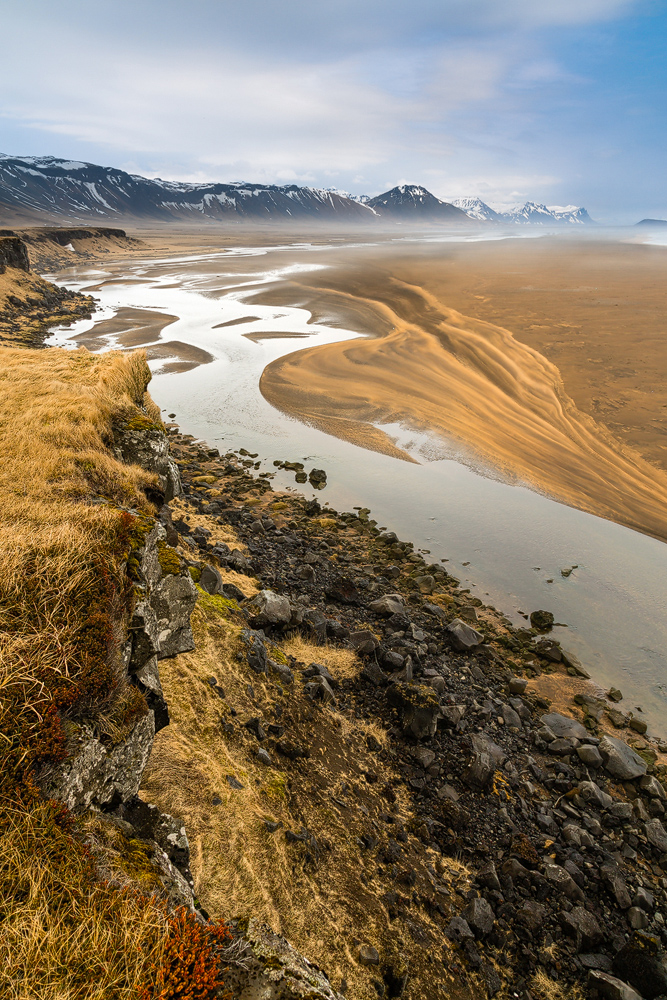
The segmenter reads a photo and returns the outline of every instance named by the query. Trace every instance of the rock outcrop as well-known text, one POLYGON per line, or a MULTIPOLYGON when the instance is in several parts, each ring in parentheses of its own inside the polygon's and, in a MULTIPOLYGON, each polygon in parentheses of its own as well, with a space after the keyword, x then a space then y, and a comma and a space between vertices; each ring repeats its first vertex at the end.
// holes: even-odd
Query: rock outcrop
POLYGON ((26 272, 30 270, 27 248, 25 244, 19 237, 12 235, 0 235, 0 273, 4 273, 8 267, 17 269, 26 272))

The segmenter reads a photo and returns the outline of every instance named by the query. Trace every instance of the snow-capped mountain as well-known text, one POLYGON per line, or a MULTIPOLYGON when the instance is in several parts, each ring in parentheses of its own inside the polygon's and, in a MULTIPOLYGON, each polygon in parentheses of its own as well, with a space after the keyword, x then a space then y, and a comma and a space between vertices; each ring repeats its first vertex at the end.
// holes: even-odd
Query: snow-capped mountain
POLYGON ((584 224, 592 222, 585 208, 574 206, 559 207, 555 206, 548 207, 544 205, 531 202, 526 202, 523 206, 517 207, 502 215, 505 220, 519 223, 542 224, 547 224, 551 225, 555 222, 563 224, 584 224))
POLYGON ((440 200, 422 186, 403 184, 377 196, 355 195, 338 189, 250 183, 189 183, 147 178, 115 168, 52 157, 19 157, 0 154, 0 226, 29 223, 95 223, 124 221, 149 224, 153 222, 186 222, 192 224, 220 222, 339 222, 351 225, 380 222, 415 224, 469 224, 471 219, 479 223, 583 224, 592 222, 585 209, 573 206, 548 208, 531 202, 499 214, 478 198, 457 199, 454 203, 440 200))
POLYGON ((478 221, 501 221, 502 216, 485 203, 479 198, 468 197, 453 200, 452 204, 466 213, 469 217, 478 221))
POLYGON ((443 221, 459 223, 467 223, 467 214, 450 203, 441 201, 423 187, 418 185, 400 185, 383 194, 370 199, 366 203, 367 207, 374 209, 380 216, 409 221, 443 221))
POLYGON ((366 206, 344 195, 323 189, 290 185, 281 186, 250 183, 222 183, 194 184, 151 179, 113 168, 49 157, 22 157, 0 156, 0 223, 10 223, 16 220, 42 222, 87 222, 116 219, 133 219, 139 221, 183 221, 195 223, 206 221, 338 220, 350 223, 365 222, 377 215, 366 206))
POLYGON ((515 207, 506 212, 497 212, 480 199, 471 197, 453 200, 453 204, 465 211, 470 217, 479 221, 486 221, 517 224, 546 225, 575 225, 592 224, 593 220, 589 216, 585 208, 574 206, 548 206, 527 201, 524 205, 515 207))

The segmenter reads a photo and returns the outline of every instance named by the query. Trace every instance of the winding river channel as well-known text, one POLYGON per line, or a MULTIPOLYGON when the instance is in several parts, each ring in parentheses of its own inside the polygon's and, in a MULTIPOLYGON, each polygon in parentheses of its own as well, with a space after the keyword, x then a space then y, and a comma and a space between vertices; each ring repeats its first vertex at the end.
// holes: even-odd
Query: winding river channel
MULTIPOLYGON (((342 511, 367 506, 376 520, 430 553, 431 561, 448 559, 447 569, 484 602, 493 604, 518 624, 532 609, 545 608, 566 626, 554 630, 564 647, 577 654, 598 684, 618 686, 624 693, 623 709, 642 708, 654 734, 667 738, 667 545, 635 531, 559 503, 522 486, 509 484, 466 464, 447 443, 400 426, 382 428, 417 461, 413 463, 366 450, 290 418, 273 408, 259 392, 259 379, 266 364, 303 347, 362 336, 364 332, 342 328, 334 318, 296 305, 286 305, 285 285, 297 274, 325 266, 332 244, 317 242, 227 249, 157 258, 123 259, 93 266, 73 266, 48 277, 69 287, 92 292, 102 305, 95 318, 55 332, 49 343, 72 347, 83 344, 93 350, 146 346, 154 375, 150 393, 165 413, 174 413, 181 428, 225 452, 243 447, 259 454, 262 471, 275 472, 273 460, 286 459, 326 469, 329 483, 317 498, 342 511)), ((276 472, 274 487, 296 489, 292 473, 276 472)), ((349 252, 344 240, 333 245, 337 255, 349 252)))

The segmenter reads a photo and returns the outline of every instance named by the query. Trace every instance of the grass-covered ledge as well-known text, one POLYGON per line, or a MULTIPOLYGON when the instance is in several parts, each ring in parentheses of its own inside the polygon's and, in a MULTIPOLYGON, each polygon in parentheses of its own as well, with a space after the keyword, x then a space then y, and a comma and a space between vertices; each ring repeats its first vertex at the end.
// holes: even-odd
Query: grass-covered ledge
POLYGON ((0 879, 0 994, 8 1000, 128 997, 208 997, 217 979, 216 935, 209 941, 189 910, 168 913, 149 863, 137 869, 141 846, 124 838, 90 837, 85 819, 71 817, 59 803, 46 801, 39 789, 44 773, 67 758, 83 720, 108 745, 120 742, 147 710, 143 694, 129 683, 120 656, 135 598, 134 583, 126 566, 155 512, 144 490, 155 490, 155 476, 113 456, 114 426, 138 418, 160 425, 159 412, 146 392, 150 374, 143 355, 0 348, 0 757, 0 824, 3 844, 0 879))

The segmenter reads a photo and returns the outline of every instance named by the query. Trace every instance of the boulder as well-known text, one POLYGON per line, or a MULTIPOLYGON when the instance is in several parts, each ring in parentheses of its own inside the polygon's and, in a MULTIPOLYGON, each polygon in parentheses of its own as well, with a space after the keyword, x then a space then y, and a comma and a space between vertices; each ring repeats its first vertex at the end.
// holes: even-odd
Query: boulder
POLYGON ((581 906, 575 906, 572 910, 561 914, 561 922, 566 933, 575 940, 577 951, 588 951, 594 948, 603 941, 604 936, 599 924, 594 915, 581 906))
POLYGON ((162 502, 167 503, 182 492, 180 477, 177 465, 169 454, 169 440, 161 425, 153 424, 146 418, 145 426, 133 427, 133 421, 114 425, 114 451, 118 459, 132 465, 140 465, 145 471, 153 473, 157 476, 162 502))
POLYGON ((83 725, 79 738, 79 746, 67 760, 53 769, 41 786, 45 796, 63 802, 71 812, 77 813, 92 807, 102 808, 112 802, 124 802, 136 796, 152 746, 155 732, 153 712, 151 710, 137 722, 127 739, 116 746, 108 748, 102 745, 87 727, 83 725))
POLYGON ((484 636, 461 619, 456 617, 449 625, 447 630, 451 638, 453 647, 459 651, 467 651, 476 648, 484 642, 484 636))
POLYGON ((636 779, 646 774, 647 768, 645 761, 621 740, 606 735, 601 738, 598 748, 603 759, 605 768, 610 775, 624 781, 636 779))
POLYGON ((190 618, 197 599, 197 590, 189 574, 179 575, 167 575, 154 587, 150 596, 150 603, 155 612, 158 628, 158 659, 168 658, 194 649, 194 641, 190 622, 190 618))
POLYGON ((659 818, 656 817, 649 820, 645 823, 645 831, 647 839, 652 846, 662 853, 667 853, 667 832, 659 818))
POLYGON ((225 988, 232 996, 249 1000, 326 1000, 346 1000, 341 994, 334 990, 325 974, 291 946, 288 941, 254 918, 232 921, 233 945, 235 960, 231 962, 225 973, 225 988))
POLYGON ((404 601, 401 595, 395 594, 386 595, 372 602, 369 606, 370 610, 377 614, 383 615, 388 617, 394 614, 403 614, 405 610, 404 601))
POLYGON ((665 954, 657 937, 643 930, 634 932, 628 941, 615 956, 613 962, 613 972, 622 980, 627 982, 638 991, 645 1000, 655 1000, 655 998, 667 993, 667 962, 665 954))
POLYGON ((199 583, 202 589, 211 594, 219 594, 223 593, 223 583, 221 575, 217 568, 211 565, 205 565, 201 571, 199 583))
POLYGON ((550 729, 557 738, 572 739, 572 738, 580 740, 588 738, 589 733, 583 725, 576 720, 556 713, 550 713, 542 716, 540 721, 550 729))
POLYGON ((167 726, 170 722, 168 707, 164 696, 159 674, 157 656, 151 656, 134 674, 134 681, 136 685, 144 694, 148 707, 154 712, 154 727, 156 733, 167 726))
POLYGON ((438 719, 440 714, 438 697, 430 686, 411 683, 393 683, 388 690, 387 699, 389 704, 398 710, 401 720, 401 725, 404 733, 418 740, 428 739, 434 736, 436 732, 438 719))
POLYGON ((480 734, 471 737, 472 755, 462 774, 463 780, 469 785, 483 788, 488 784, 495 770, 505 758, 504 752, 486 736, 480 734))
POLYGON ((495 915, 491 907, 485 898, 478 897, 470 901, 470 902, 461 913, 461 917, 465 920, 477 937, 485 937, 492 931, 495 920, 495 915))
POLYGON ((603 1000, 644 1000, 632 987, 618 979, 600 970, 592 970, 589 972, 588 983, 591 988, 596 990, 599 996, 603 1000))
POLYGON ((291 623, 292 611, 289 599, 270 590, 262 590, 255 596, 244 602, 244 609, 248 612, 251 622, 255 628, 262 628, 268 626, 283 626, 291 623))

